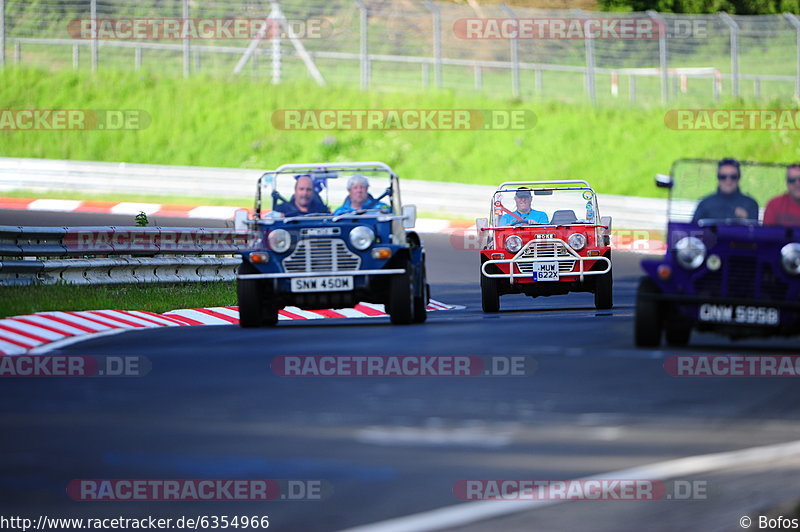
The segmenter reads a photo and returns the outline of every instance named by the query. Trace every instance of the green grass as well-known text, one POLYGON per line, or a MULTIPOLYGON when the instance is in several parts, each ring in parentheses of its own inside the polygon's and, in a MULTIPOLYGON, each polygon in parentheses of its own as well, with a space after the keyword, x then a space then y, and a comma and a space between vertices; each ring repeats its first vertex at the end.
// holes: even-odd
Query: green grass
MULTIPOLYGON (((675 158, 732 156, 765 161, 790 161, 800 159, 800 145, 797 132, 690 132, 669 130, 664 124, 665 109, 631 107, 621 103, 602 107, 554 102, 540 103, 444 91, 362 92, 352 85, 323 88, 312 85, 286 83, 277 87, 262 81, 198 76, 185 80, 145 73, 105 71, 97 75, 10 67, 0 74, 0 101, 4 108, 145 109, 153 119, 149 127, 139 131, 37 132, 0 132, 0 156, 269 169, 288 162, 382 160, 393 166, 403 178, 483 184, 494 184, 511 179, 556 178, 586 178, 602 193, 650 196, 657 193, 651 182, 654 174, 667 171, 675 158), (270 122, 273 110, 299 108, 412 108, 533 109, 539 120, 534 129, 519 131, 279 131, 270 122)), ((757 105, 750 102, 727 103, 729 107, 795 108, 793 102, 777 100, 757 105)))
POLYGON ((0 318, 49 311, 113 310, 140 310, 160 313, 182 308, 198 308, 218 306, 229 306, 237 304, 235 284, 230 282, 211 282, 162 285, 141 285, 137 284, 84 286, 79 285, 19 286, 0 287, 0 318))

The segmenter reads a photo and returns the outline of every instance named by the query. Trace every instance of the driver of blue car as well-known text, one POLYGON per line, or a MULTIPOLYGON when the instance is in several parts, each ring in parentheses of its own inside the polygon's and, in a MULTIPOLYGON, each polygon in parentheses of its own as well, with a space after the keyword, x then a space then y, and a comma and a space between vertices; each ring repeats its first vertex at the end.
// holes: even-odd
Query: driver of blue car
POLYGON ((693 217, 693 223, 703 219, 715 219, 719 220, 730 219, 744 219, 757 221, 759 212, 758 204, 755 199, 742 193, 739 186, 741 176, 740 169, 740 163, 734 159, 723 159, 718 162, 717 178, 718 182, 717 192, 702 199, 698 205, 693 217))
POLYGON ((348 179, 347 184, 348 196, 345 200, 342 206, 335 210, 333 214, 338 215, 360 210, 375 209, 379 209, 384 210, 389 209, 388 205, 377 200, 368 192, 369 187, 369 183, 366 177, 360 174, 354 174, 348 179))
POLYGON ((502 226, 506 226, 523 223, 539 223, 544 224, 548 223, 548 217, 545 212, 532 209, 532 197, 531 190, 525 187, 521 187, 515 194, 516 211, 512 212, 508 212, 501 217, 498 225, 502 226))

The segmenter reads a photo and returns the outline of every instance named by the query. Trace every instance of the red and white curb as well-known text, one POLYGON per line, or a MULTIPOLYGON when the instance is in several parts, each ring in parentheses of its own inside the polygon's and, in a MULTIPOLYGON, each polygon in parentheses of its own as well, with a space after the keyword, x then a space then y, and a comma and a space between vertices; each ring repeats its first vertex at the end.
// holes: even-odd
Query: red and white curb
MULTIPOLYGON (((0 355, 17 355, 24 354, 55 342, 82 340, 91 335, 109 334, 130 329, 162 327, 212 325, 230 325, 239 323, 238 306, 175 310, 160 315, 151 312, 141 311, 106 310, 69 312, 46 312, 14 317, 0 320, 0 355)), ((360 303, 353 308, 343 309, 304 310, 291 306, 279 312, 279 320, 299 320, 337 318, 370 318, 387 316, 383 305, 366 303, 360 303)), ((445 304, 431 299, 427 311, 459 310, 465 307, 445 304)))

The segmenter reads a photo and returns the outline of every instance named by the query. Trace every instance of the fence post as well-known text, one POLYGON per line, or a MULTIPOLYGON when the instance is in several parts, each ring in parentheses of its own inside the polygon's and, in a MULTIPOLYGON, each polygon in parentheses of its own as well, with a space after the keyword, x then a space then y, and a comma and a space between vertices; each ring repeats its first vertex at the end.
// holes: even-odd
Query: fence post
MULTIPOLYGON (((586 37, 584 31, 584 36, 586 60, 586 72, 585 83, 587 92, 591 103, 596 104, 595 68, 595 63, 593 39, 586 37)), ((573 9, 572 12, 578 17, 582 19, 587 17, 581 9, 573 9)))
POLYGON ((669 99, 668 70, 666 26, 666 22, 655 10, 648 10, 647 15, 656 22, 659 29, 659 60, 661 79, 661 97, 663 103, 667 103, 669 99))
POLYGON ((739 26, 726 12, 720 12, 719 14, 723 21, 728 25, 730 32, 731 61, 732 73, 732 93, 734 97, 739 97, 739 51, 739 26))
POLYGON ((15 65, 19 65, 21 62, 21 44, 19 40, 14 41, 14 61, 15 65))
POLYGON ((5 0, 0 0, 0 68, 6 67, 5 66, 6 36, 5 31, 5 0))
POLYGON ((72 55, 73 69, 78 71, 79 67, 79 59, 80 55, 79 44, 75 43, 72 48, 72 55))
POLYGON ((354 0, 359 7, 360 35, 359 47, 360 53, 360 61, 361 89, 366 90, 369 85, 369 75, 370 71, 369 64, 368 35, 368 27, 369 7, 361 0, 354 0))
MULTIPOLYGON (((510 40, 510 57, 512 64, 512 95, 517 99, 520 95, 520 77, 519 54, 519 40, 516 38, 510 40)), ((514 11, 504 3, 501 3, 499 7, 502 9, 505 14, 514 19, 518 18, 514 11)))
MULTIPOLYGON (((186 31, 183 41, 183 77, 187 79, 190 75, 191 67, 190 44, 190 40, 187 32, 186 31)), ((182 14, 183 24, 187 24, 190 17, 190 13, 189 0, 182 0, 182 14)))
POLYGON ((139 45, 135 49, 135 70, 140 70, 142 65, 142 49, 139 45))
POLYGON ((442 59, 441 36, 441 11, 429 0, 423 0, 423 5, 432 13, 433 35, 434 74, 434 81, 437 88, 442 88, 442 59))
POLYGON ((97 71, 98 65, 98 34, 97 11, 97 0, 90 0, 90 17, 91 21, 90 25, 91 29, 91 40, 90 44, 91 48, 91 69, 93 73, 97 71))
POLYGON ((632 74, 629 77, 629 98, 631 104, 635 104, 636 100, 636 76, 632 74))
MULTIPOLYGON (((281 83, 282 73, 282 48, 281 29, 278 22, 278 13, 274 4, 269 17, 272 22, 274 17, 274 34, 271 39, 271 64, 272 74, 271 83, 276 85, 281 83)), ((256 53, 254 49, 253 56, 253 61, 255 62, 256 53)))
POLYGON ((796 97, 800 98, 800 20, 793 13, 784 13, 785 16, 794 27, 796 31, 796 52, 797 56, 796 75, 796 84, 795 93, 796 97))

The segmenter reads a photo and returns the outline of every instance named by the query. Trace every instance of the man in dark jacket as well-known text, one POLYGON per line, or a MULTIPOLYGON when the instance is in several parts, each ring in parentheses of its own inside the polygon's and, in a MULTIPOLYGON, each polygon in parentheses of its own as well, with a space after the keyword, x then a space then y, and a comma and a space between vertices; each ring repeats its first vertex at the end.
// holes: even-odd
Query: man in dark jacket
POLYGON ((739 188, 740 176, 740 163, 734 159, 722 159, 718 164, 717 176, 718 182, 717 192, 702 199, 698 205, 693 217, 693 223, 703 219, 711 219, 720 220, 740 218, 758 221, 759 208, 757 203, 753 198, 742 193, 739 188))
POLYGON ((312 178, 307 175, 296 176, 296 181, 293 196, 286 202, 275 206, 274 211, 281 212, 287 217, 303 216, 310 213, 329 214, 329 210, 317 195, 312 178))

